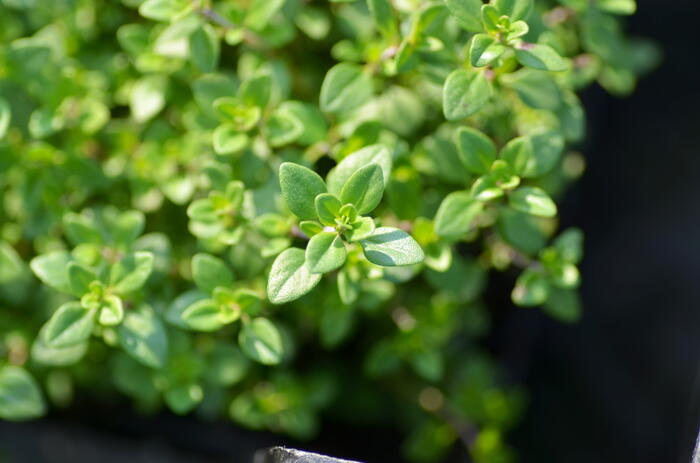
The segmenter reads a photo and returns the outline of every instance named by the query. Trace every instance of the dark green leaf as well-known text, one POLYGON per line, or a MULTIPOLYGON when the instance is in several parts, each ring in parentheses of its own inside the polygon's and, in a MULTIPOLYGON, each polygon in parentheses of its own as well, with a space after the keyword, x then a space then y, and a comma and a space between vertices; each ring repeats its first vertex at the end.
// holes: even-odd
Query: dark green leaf
POLYGON ((110 283, 114 290, 119 294, 126 294, 140 289, 147 281, 153 269, 153 253, 146 251, 138 251, 126 256, 112 266, 110 276, 110 283))
POLYGON ((443 110, 445 117, 449 120, 457 120, 465 118, 474 114, 484 107, 490 98, 492 90, 490 84, 482 72, 460 70, 456 70, 449 75, 445 83, 443 91, 443 110))
POLYGON ((83 308, 78 302, 67 302, 58 308, 46 324, 42 330, 43 342, 50 347, 65 347, 77 344, 83 342, 91 335, 94 325, 96 314, 96 310, 91 310, 83 308))
POLYGON ((185 309, 182 314, 182 318, 188 326, 195 330, 204 331, 215 331, 224 326, 222 311, 218 304, 213 299, 204 299, 194 303, 185 309))
POLYGON ((468 127, 461 127, 457 132, 457 145, 461 160, 469 171, 478 174, 483 174, 488 172, 496 158, 496 147, 492 140, 478 130, 468 127))
POLYGON ((191 60, 200 71, 207 73, 215 71, 218 65, 220 44, 216 32, 213 27, 208 24, 203 24, 192 33, 189 39, 190 53, 191 60))
POLYGON ((348 180, 343 187, 340 194, 340 198, 343 203, 349 203, 355 206, 359 214, 365 214, 375 209, 381 200, 384 189, 384 185, 382 168, 377 164, 372 163, 361 168, 354 173, 348 180))
POLYGON ((154 368, 161 368, 165 366, 168 353, 168 343, 167 334, 161 321, 149 306, 142 306, 138 309, 128 311, 123 322, 117 329, 117 336, 121 346, 133 358, 144 365, 154 368))
POLYGON ((445 3, 451 14, 456 17, 463 28, 471 32, 478 32, 484 29, 481 22, 481 8, 483 4, 482 0, 445 0, 445 3))
POLYGON ((502 15, 505 15, 509 17, 511 21, 524 20, 528 18, 533 8, 534 2, 533 0, 494 0, 494 5, 502 15))
POLYGON ((329 191, 336 195, 340 195, 342 189, 352 175, 361 168, 369 164, 374 163, 380 166, 382 171, 384 185, 388 183, 390 174, 392 169, 392 159, 391 154, 387 148, 381 145, 369 145, 347 156, 334 168, 328 173, 327 180, 329 191))
POLYGON ((326 192, 326 186, 323 180, 318 174, 307 168, 297 164, 286 162, 280 165, 279 173, 279 177, 282 194, 290 210, 301 219, 316 219, 315 200, 316 196, 326 192))
POLYGON ((470 59, 473 66, 478 67, 487 66, 497 59, 505 52, 506 48, 505 46, 497 42, 496 39, 486 34, 476 34, 472 40, 470 50, 470 59))
POLYGON ((233 274, 224 261, 208 254, 198 253, 192 259, 192 276, 198 288, 205 292, 210 293, 217 287, 229 287, 233 284, 234 278, 233 274))
POLYGON ((483 210, 483 203, 474 199, 470 193, 465 191, 460 191, 451 193, 444 199, 439 208, 435 218, 435 232, 440 236, 453 239, 460 238, 472 229, 475 220, 483 210))
POLYGON ((564 71, 568 69, 567 61, 563 58, 553 49, 549 45, 525 43, 525 42, 515 47, 515 52, 517 60, 525 66, 535 69, 549 71, 564 71))
POLYGON ((39 417, 45 413, 45 405, 39 388, 33 377, 25 369, 15 366, 8 365, 0 368, 0 418, 4 420, 15 421, 27 420, 39 417))

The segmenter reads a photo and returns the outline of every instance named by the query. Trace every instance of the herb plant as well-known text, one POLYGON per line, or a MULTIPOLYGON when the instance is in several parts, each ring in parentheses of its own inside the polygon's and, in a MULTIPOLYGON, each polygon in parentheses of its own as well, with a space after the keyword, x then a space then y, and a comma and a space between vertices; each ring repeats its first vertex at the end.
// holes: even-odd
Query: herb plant
POLYGON ((575 148, 585 135, 585 112, 576 93, 595 82, 614 94, 630 94, 638 75, 655 65, 654 46, 624 36, 618 17, 635 12, 635 0, 317 0, 5 0, 0 3, 0 345, 0 419, 34 419, 53 407, 67 407, 75 395, 124 394, 146 413, 166 407, 178 414, 194 413, 203 418, 226 417, 243 426, 312 438, 327 415, 353 423, 390 422, 406 435, 403 452, 412 461, 437 461, 460 440, 476 462, 508 462, 515 457, 503 439, 523 408, 523 392, 507 381, 479 340, 489 333, 490 311, 482 296, 490 273, 504 272, 513 279, 512 302, 523 307, 537 307, 563 322, 574 322, 582 315, 577 291, 583 237, 579 229, 558 230, 557 202, 584 169, 584 158, 575 148))

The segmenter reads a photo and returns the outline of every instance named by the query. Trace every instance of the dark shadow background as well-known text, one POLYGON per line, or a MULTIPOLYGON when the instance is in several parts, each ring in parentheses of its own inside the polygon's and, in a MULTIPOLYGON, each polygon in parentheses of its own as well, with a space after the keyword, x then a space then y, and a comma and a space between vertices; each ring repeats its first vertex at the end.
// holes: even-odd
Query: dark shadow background
POLYGON ((529 348, 527 354, 506 355, 514 368, 524 368, 516 362, 527 361, 522 377, 531 395, 528 414, 514 438, 524 462, 625 462, 646 463, 688 462, 700 419, 700 381, 696 381, 700 364, 700 146, 700 78, 694 23, 700 15, 700 3, 695 0, 638 0, 639 12, 627 22, 630 34, 654 38, 663 48, 664 60, 661 67, 641 81, 636 92, 628 99, 614 99, 596 88, 584 95, 589 117, 589 135, 585 152, 589 169, 561 209, 572 214, 564 222, 581 227, 586 233, 586 256, 582 266, 585 315, 581 323, 567 328, 547 319, 533 322, 527 314, 513 312, 506 334, 519 336, 529 348))
MULTIPOLYGON (((632 98, 616 99, 595 88, 583 95, 589 117, 589 134, 584 151, 589 163, 587 172, 568 197, 562 208, 564 224, 582 227, 586 234, 586 257, 582 265, 585 314, 580 324, 564 326, 533 310, 509 309, 489 343, 514 380, 527 388, 530 399, 527 415, 510 439, 523 463, 614 463, 632 461, 636 463, 688 462, 700 419, 700 381, 696 381, 700 364, 700 69, 696 48, 700 3, 696 0, 638 0, 639 12, 627 22, 630 34, 654 38, 664 50, 663 66, 641 81, 632 98)), ((94 414, 93 404, 80 404, 83 415, 57 416, 38 422, 19 425, 0 423, 0 445, 7 453, 0 461, 25 462, 42 461, 161 462, 228 461, 245 463, 256 448, 282 443, 280 437, 243 431, 224 424, 204 426, 192 419, 167 416, 135 419, 129 409, 117 405, 94 414)), ((366 458, 371 463, 397 462, 398 437, 381 429, 346 429, 331 425, 315 442, 300 445, 344 457, 366 458)), ((453 461, 467 461, 461 455, 453 461)))

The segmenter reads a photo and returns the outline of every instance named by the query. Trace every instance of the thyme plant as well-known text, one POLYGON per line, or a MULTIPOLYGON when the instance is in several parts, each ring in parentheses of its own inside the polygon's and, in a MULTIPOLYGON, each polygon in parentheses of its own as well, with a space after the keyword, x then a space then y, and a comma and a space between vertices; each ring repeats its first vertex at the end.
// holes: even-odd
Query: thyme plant
POLYGON ((575 322, 582 314, 577 292, 583 235, 578 229, 559 230, 557 205, 570 183, 582 174, 586 162, 577 148, 585 135, 585 113, 577 93, 594 82, 618 96, 632 92, 637 76, 653 66, 657 55, 649 43, 624 36, 619 17, 635 12, 635 0, 216 0, 1 0, 0 11, 0 419, 31 420, 82 395, 124 394, 144 413, 166 408, 205 419, 226 418, 246 427, 311 439, 328 416, 354 423, 389 422, 406 436, 403 452, 412 461, 437 461, 461 440, 476 462, 508 462, 515 457, 503 439, 523 408, 523 393, 506 379, 480 341, 489 331, 490 311, 482 296, 490 274, 504 271, 513 281, 512 304, 538 308, 563 322, 575 322))

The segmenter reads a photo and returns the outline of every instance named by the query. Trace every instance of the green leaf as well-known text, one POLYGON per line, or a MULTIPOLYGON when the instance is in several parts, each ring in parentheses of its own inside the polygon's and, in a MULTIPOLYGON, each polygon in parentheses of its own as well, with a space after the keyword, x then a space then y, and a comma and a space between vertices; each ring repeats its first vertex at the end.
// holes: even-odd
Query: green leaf
POLYGON ((481 21, 486 31, 493 33, 498 33, 500 20, 502 15, 495 6, 489 3, 481 6, 481 21))
POLYGON ((526 269, 518 278, 511 295, 513 302, 518 305, 524 307, 531 307, 543 304, 547 299, 549 292, 549 286, 544 275, 531 269, 526 269))
POLYGON ((315 198, 315 206, 318 217, 322 224, 328 226, 336 226, 335 218, 339 217, 342 204, 338 198, 329 193, 322 193, 315 198))
POLYGON ((286 162, 281 164, 279 171, 279 178, 282 194, 291 212, 301 219, 316 219, 315 200, 316 196, 326 192, 326 186, 322 178, 315 172, 307 168, 297 164, 286 162))
POLYGON ((145 219, 144 215, 141 211, 133 210, 129 210, 117 214, 108 220, 109 233, 114 243, 123 246, 129 246, 140 236, 144 229, 145 219))
POLYGON ((207 73, 214 72, 218 65, 220 49, 219 39, 216 32, 212 26, 208 24, 203 24, 192 33, 189 38, 190 54, 190 58, 195 66, 201 71, 207 73))
POLYGON ((290 248, 278 255, 273 264, 268 279, 267 292, 269 300, 274 304, 281 304, 295 300, 312 290, 319 282, 321 278, 321 274, 313 274, 305 261, 305 251, 297 248, 290 248))
POLYGON ((242 83, 238 90, 237 95, 238 100, 245 106, 264 108, 269 102, 272 90, 272 77, 267 73, 258 73, 242 82, 242 83))
POLYGON ((317 222, 313 221, 302 221, 299 225, 300 230, 309 238, 322 231, 323 230, 323 226, 317 222))
POLYGON ((512 23, 506 36, 506 40, 510 42, 517 38, 521 37, 525 35, 529 32, 529 26, 525 21, 519 20, 512 23))
POLYGON ((457 145, 461 160, 469 171, 478 174, 483 174, 488 172, 496 158, 497 153, 495 145, 491 139, 478 130, 468 127, 461 127, 457 132, 457 145))
POLYGON ((69 280, 73 294, 77 296, 82 296, 90 291, 90 284, 97 279, 95 273, 86 267, 76 262, 70 262, 67 268, 69 280))
POLYGON ((161 368, 165 366, 168 352, 168 343, 167 334, 161 321, 149 306, 142 306, 137 309, 128 311, 123 322, 117 329, 117 337, 122 348, 133 358, 144 365, 155 368, 161 368))
POLYGON ((216 385, 223 386, 231 386, 238 383, 246 377, 251 365, 249 359, 242 354, 239 348, 231 344, 227 344, 219 343, 209 357, 208 368, 205 372, 205 376, 208 381, 216 385))
POLYGON ((468 31, 473 32, 479 32, 483 30, 483 27, 481 21, 481 8, 483 4, 482 0, 445 0, 445 3, 451 14, 455 16, 462 27, 468 31))
POLYGON ((511 21, 524 20, 528 18, 533 8, 534 4, 534 0, 494 0, 494 5, 502 15, 505 15, 509 17, 511 21))
POLYGON ((349 242, 359 241, 368 237, 373 233, 375 229, 375 225, 374 220, 370 217, 358 217, 352 225, 351 229, 344 232, 344 236, 346 237, 349 242))
POLYGON ((351 307, 343 304, 328 304, 321 313, 319 325, 319 336, 322 346, 329 348, 336 346, 346 338, 350 333, 354 317, 354 312, 351 307))
POLYGON ((102 234, 94 218, 91 214, 78 214, 71 212, 67 212, 62 219, 62 224, 64 233, 70 242, 76 246, 84 243, 97 244, 101 244, 103 240, 102 234))
POLYGON ((443 200, 437 212, 435 219, 435 231, 439 236, 447 238, 460 238, 471 230, 474 225, 474 221, 482 211, 484 206, 483 202, 475 200, 469 192, 463 191, 458 191, 450 194, 443 200))
POLYGON ((5 136, 9 127, 11 119, 11 108, 9 104, 5 99, 0 97, 0 140, 2 140, 5 136))
POLYGON ((259 121, 262 115, 262 111, 260 107, 256 106, 250 106, 243 103, 238 98, 228 97, 223 97, 215 100, 213 106, 216 113, 223 122, 233 126, 236 131, 245 132, 252 129, 259 121))
POLYGON ((342 189, 352 175, 361 168, 371 163, 375 163, 381 167, 384 185, 388 184, 393 162, 390 151, 384 146, 380 145, 371 145, 363 148, 348 155, 329 172, 327 178, 328 188, 330 192, 336 195, 340 195, 342 189))
POLYGON ((549 45, 527 43, 523 42, 515 47, 515 52, 517 60, 523 65, 535 69, 549 71, 564 71, 568 69, 568 62, 563 58, 553 49, 549 45))
POLYGON ((347 253, 345 246, 341 237, 337 233, 324 231, 313 236, 308 243, 305 254, 306 262, 311 272, 315 274, 327 273, 334 270, 343 265, 346 259, 347 253))
POLYGON ((278 330, 272 322, 265 318, 256 318, 249 322, 244 324, 239 335, 239 344, 243 352, 251 359, 265 365, 274 365, 280 363, 283 353, 283 346, 282 339, 278 330))
POLYGON ((584 109, 578 97, 572 92, 566 92, 563 96, 563 103, 557 112, 560 123, 561 132, 568 142, 576 142, 582 140, 585 134, 586 126, 586 117, 584 109))
POLYGON ((192 259, 192 276, 198 288, 205 292, 210 293, 217 287, 229 287, 233 284, 234 278, 233 274, 224 261, 208 254, 198 253, 192 259))
POLYGON ((119 294, 126 294, 140 289, 147 281, 153 269, 153 253, 146 251, 137 251, 126 256, 112 266, 110 274, 110 284, 115 292, 119 294))
POLYGON ((482 201, 489 201, 503 196, 504 192, 503 190, 490 175, 485 175, 478 178, 473 184, 470 190, 470 193, 475 200, 482 201))
POLYGON ((74 345, 82 342, 89 338, 92 332, 94 326, 96 311, 83 308, 78 302, 67 302, 59 307, 46 324, 42 330, 43 338, 43 342, 50 347, 64 347, 74 345))
POLYGON ((181 13, 187 8, 188 4, 187 0, 146 0, 139 6, 139 12, 141 16, 158 21, 169 21, 181 13))
POLYGON ((504 207, 499 211, 498 220, 498 230, 499 234, 503 240, 517 249, 526 254, 531 256, 536 254, 546 243, 544 232, 539 225, 538 220, 534 217, 528 214, 516 211, 508 207, 504 207))
POLYGON ((194 383, 179 385, 170 388, 165 391, 164 397, 165 401, 170 409, 177 414, 183 415, 193 410, 204 398, 204 393, 201 386, 194 383))
POLYGON ((512 192, 509 196, 509 205, 514 209, 537 216, 546 217, 554 217, 557 212, 557 208, 554 202, 545 191, 537 187, 521 187, 512 192))
POLYGON ((216 331, 225 325, 222 319, 222 311, 217 302, 211 299, 204 299, 194 303, 185 309, 182 314, 182 318, 188 326, 195 330, 204 331, 216 331))
POLYGON ((373 96, 373 87, 371 78, 361 67, 355 64, 345 63, 339 63, 330 69, 325 77, 320 90, 320 107, 323 112, 338 114, 346 113, 355 109, 365 104, 373 96))
POLYGON ((484 74, 480 72, 461 70, 455 70, 448 76, 443 88, 443 111, 446 118, 451 121, 462 119, 472 115, 476 113, 485 106, 491 96, 492 90, 490 84, 484 74))
POLYGON ((131 114, 135 121, 140 123, 145 122, 157 115, 163 108, 166 102, 165 95, 167 87, 167 80, 164 76, 152 75, 141 78, 135 82, 131 90, 130 101, 131 114))
POLYGON ((30 261, 30 268, 39 279, 46 285, 63 293, 72 294, 72 287, 69 281, 67 269, 68 264, 71 260, 70 254, 65 251, 54 251, 49 253, 40 255, 30 261))
POLYGON ((40 364, 54 366, 65 366, 73 364, 83 358, 88 348, 88 341, 64 347, 48 347, 44 341, 43 327, 35 339, 31 349, 31 356, 32 360, 40 364))
POLYGON ((271 147, 279 147, 293 142, 304 133, 304 127, 302 121, 298 119, 295 113, 284 107, 280 107, 271 114, 266 124, 266 129, 267 139, 271 147))
POLYGON ((343 187, 340 194, 340 198, 343 203, 349 203, 355 206, 359 214, 364 214, 369 212, 376 208, 382 198, 384 189, 383 174, 381 167, 377 164, 373 163, 365 166, 356 171, 348 180, 343 187))
POLYGON ((7 242, 0 240, 0 285, 19 281, 26 275, 26 268, 22 259, 12 246, 10 246, 7 242))
POLYGON ((597 0, 596 6, 600 9, 608 13, 620 15, 631 15, 635 13, 637 8, 636 0, 597 0))
POLYGON ((121 323, 124 316, 124 312, 122 300, 118 296, 109 294, 103 298, 104 303, 100 310, 98 320, 99 324, 106 326, 115 326, 121 323))
POLYGON ((240 152, 248 145, 249 139, 247 134, 238 130, 233 124, 220 124, 214 131, 212 141, 215 152, 222 155, 233 154, 240 152))
POLYGON ((286 101, 280 105, 280 110, 284 110, 285 113, 291 115, 300 122, 302 129, 301 133, 295 138, 295 142, 304 146, 308 146, 325 139, 328 131, 328 125, 322 112, 314 105, 298 101, 286 101))
POLYGON ((501 78, 501 82, 514 90, 525 104, 536 109, 545 109, 553 111, 557 110, 562 104, 562 93, 559 86, 550 73, 543 71, 539 71, 528 69, 521 69, 520 71, 506 75, 501 78))
POLYGON ((556 132, 547 132, 540 134, 516 138, 508 142, 501 152, 501 158, 507 162, 514 170, 516 174, 525 177, 538 177, 550 171, 558 162, 565 144, 562 136, 556 132))
POLYGON ((532 141, 530 137, 518 137, 511 140, 505 145, 501 151, 500 156, 501 159, 507 162, 517 175, 524 175, 531 160, 534 155, 532 141))
POLYGON ((0 419, 12 421, 18 421, 31 419, 41 417, 45 412, 45 405, 39 387, 33 377, 25 369, 15 366, 8 365, 0 368, 0 419))
POLYGON ((543 306, 543 310, 548 314, 561 322, 568 323, 572 323, 576 322, 580 319, 582 310, 580 298, 575 290, 563 289, 552 287, 547 300, 543 306))
POLYGON ((396 32, 396 27, 391 4, 389 0, 369 0, 367 2, 370 12, 378 30, 384 35, 391 38, 396 32))
POLYGON ((254 0, 246 10, 245 24, 252 29, 256 30, 260 30, 266 27, 275 14, 281 9, 285 2, 285 0, 254 0))
POLYGON ((380 227, 375 229, 374 233, 369 237, 359 242, 362 246, 364 254, 370 262, 374 263, 381 266, 397 266, 418 264, 424 260, 424 255, 423 251, 416 241, 407 233, 400 229, 389 227, 380 227))
POLYGON ((583 255, 583 234, 581 230, 576 228, 570 228, 559 235, 553 244, 558 253, 565 262, 576 264, 580 261, 583 255))
POLYGON ((330 30, 332 21, 329 12, 324 9, 310 5, 306 5, 299 10, 294 19, 296 25, 308 36, 316 41, 320 41, 326 38, 330 30))
POLYGON ((506 48, 505 46, 497 42, 496 39, 486 34, 476 34, 472 40, 470 50, 470 59, 473 66, 477 67, 481 67, 489 65, 501 56, 505 52, 506 48))
POLYGON ((354 273, 347 267, 345 267, 340 269, 337 275, 337 283, 339 296, 344 305, 353 305, 359 296, 360 290, 360 283, 357 277, 353 278, 354 273))

